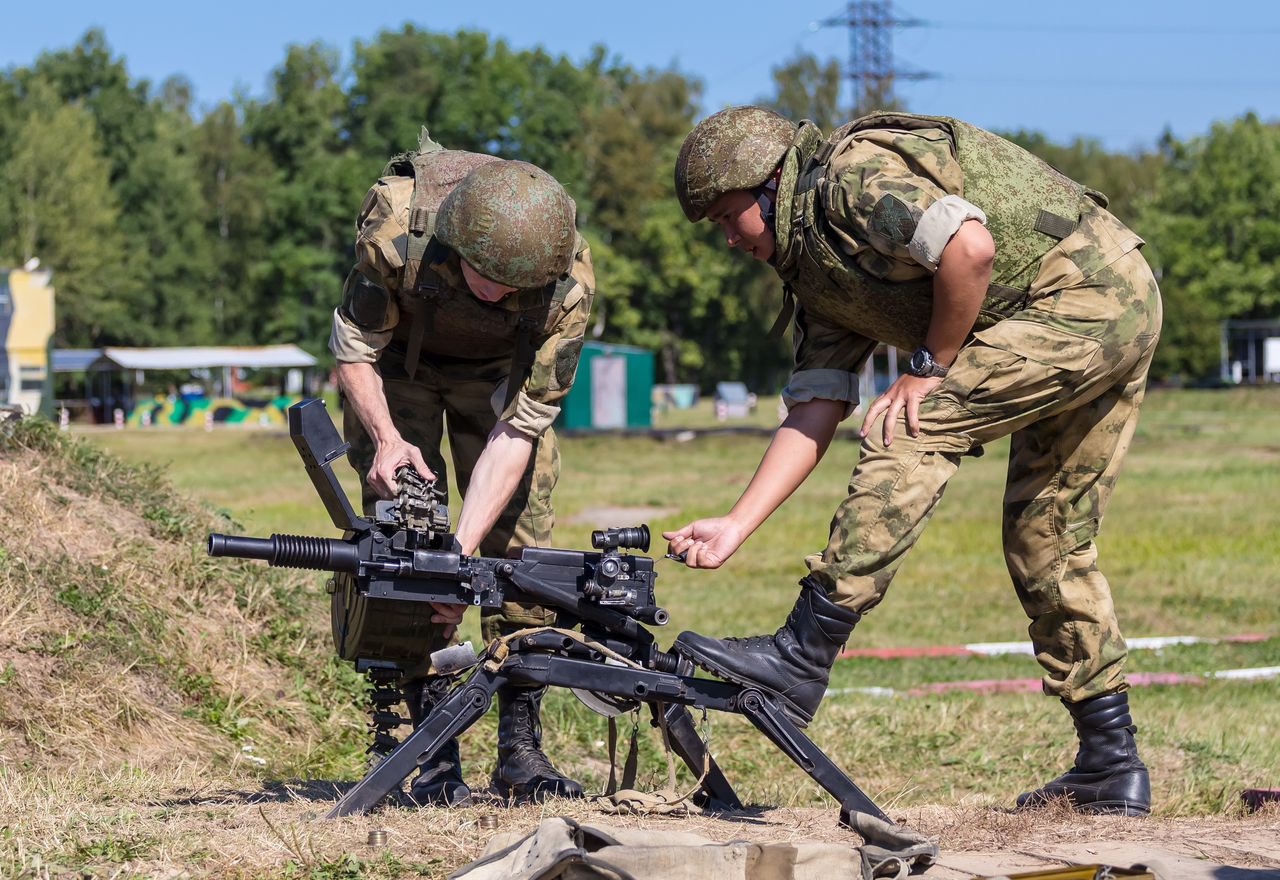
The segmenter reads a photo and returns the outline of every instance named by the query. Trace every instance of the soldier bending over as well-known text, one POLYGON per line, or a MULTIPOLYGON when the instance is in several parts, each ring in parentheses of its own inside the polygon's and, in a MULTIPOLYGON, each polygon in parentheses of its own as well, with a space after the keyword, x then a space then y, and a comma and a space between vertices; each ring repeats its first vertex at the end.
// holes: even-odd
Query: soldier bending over
POLYGON ((793 611, 775 635, 741 639, 681 634, 675 648, 715 674, 772 691, 798 724, 810 721, 824 696, 831 666, 861 616, 881 601, 905 553, 914 545, 964 455, 997 438, 1012 437, 1003 518, 1004 555, 1042 667, 1044 692, 1060 698, 1074 720, 1080 747, 1070 771, 1018 799, 1019 807, 1066 795, 1083 811, 1146 814, 1150 805, 1148 773, 1137 752, 1122 667, 1127 653, 1093 541, 1131 439, 1162 322, 1157 283, 1139 250, 1142 240, 1104 209, 1107 201, 1008 141, 956 119, 887 113, 855 119, 825 139, 812 123, 795 124, 769 110, 737 106, 703 119, 685 139, 675 171, 677 196, 690 222, 708 218, 722 227, 728 244, 774 266, 794 301, 794 371, 783 393, 789 411, 738 503, 723 517, 698 520, 665 535, 692 568, 718 568, 806 478, 857 401, 858 373, 879 342, 912 352, 909 370, 869 406, 862 424, 863 447, 824 551, 805 558, 809 571, 793 611))
MULTIPOLYGON (((551 425, 574 378, 593 295, 594 279, 587 245, 575 231, 575 206, 561 185, 537 166, 469 152, 445 150, 425 137, 419 151, 393 160, 366 196, 357 222, 356 261, 335 314, 330 343, 346 403, 344 428, 353 467, 365 478, 363 501, 368 514, 379 497, 394 497, 396 468, 409 464, 426 478, 448 479, 440 447, 446 431, 463 505, 456 532, 463 553, 502 557, 516 546, 550 546, 554 517, 550 496, 559 475, 559 454, 551 425)), ((491 782, 498 795, 518 800, 582 796, 582 786, 557 771, 541 749, 540 702, 545 690, 508 686, 499 691, 498 759, 491 782)), ((427 655, 453 642, 465 606, 440 604, 431 618, 440 626, 403 689, 415 727, 447 693, 448 681, 427 675, 427 655)), ((409 792, 418 803, 454 805, 469 801, 455 738, 423 765, 409 792)), ((554 611, 511 602, 481 620, 486 641, 528 626, 552 625, 554 611)))

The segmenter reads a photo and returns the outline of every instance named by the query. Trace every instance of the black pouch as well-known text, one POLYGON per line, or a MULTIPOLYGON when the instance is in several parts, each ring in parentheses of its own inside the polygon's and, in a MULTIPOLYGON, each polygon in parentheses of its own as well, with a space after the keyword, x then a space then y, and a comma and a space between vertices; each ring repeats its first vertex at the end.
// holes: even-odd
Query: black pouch
POLYGON ((344 293, 344 309, 356 326, 366 330, 379 330, 383 328, 389 303, 389 293, 386 288, 373 282, 358 270, 353 269, 347 280, 344 293))

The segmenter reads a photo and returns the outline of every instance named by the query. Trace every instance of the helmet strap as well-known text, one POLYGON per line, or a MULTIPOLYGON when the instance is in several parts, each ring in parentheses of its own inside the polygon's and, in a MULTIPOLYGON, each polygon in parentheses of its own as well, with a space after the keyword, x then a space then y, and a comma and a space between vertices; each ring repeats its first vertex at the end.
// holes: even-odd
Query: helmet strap
POLYGON ((753 190, 762 218, 769 227, 773 228, 777 191, 777 179, 772 177, 763 184, 753 190))

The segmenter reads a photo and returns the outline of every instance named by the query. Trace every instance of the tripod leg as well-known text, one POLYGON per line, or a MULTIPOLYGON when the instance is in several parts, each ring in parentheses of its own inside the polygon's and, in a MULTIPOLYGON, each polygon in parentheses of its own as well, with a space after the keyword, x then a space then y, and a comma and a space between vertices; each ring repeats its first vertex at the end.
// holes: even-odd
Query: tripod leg
POLYGON ((739 700, 739 711, 768 738, 841 804, 842 820, 847 823, 849 812, 864 813, 884 821, 892 823, 888 816, 819 748, 799 730, 775 703, 760 691, 751 688, 742 690, 739 700))
POLYGON ((695 776, 701 777, 705 768, 707 772, 701 786, 706 797, 699 795, 693 800, 700 806, 715 810, 740 810, 742 805, 733 788, 707 750, 699 736, 688 708, 680 704, 666 704, 651 702, 649 707, 654 716, 654 723, 659 725, 661 715, 668 732, 671 747, 695 776))
POLYGON ((379 803, 413 771, 421 758, 432 754, 447 740, 464 731, 487 711, 494 693, 507 679, 500 673, 493 673, 481 666, 430 713, 425 722, 408 736, 345 795, 324 818, 329 819, 369 811, 379 803))

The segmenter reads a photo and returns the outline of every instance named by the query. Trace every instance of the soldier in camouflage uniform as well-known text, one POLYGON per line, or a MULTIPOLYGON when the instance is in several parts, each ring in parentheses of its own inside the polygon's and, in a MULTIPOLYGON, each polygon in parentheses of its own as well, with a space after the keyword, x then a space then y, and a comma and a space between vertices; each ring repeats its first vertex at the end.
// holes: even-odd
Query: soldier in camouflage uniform
MULTIPOLYGON (((465 501, 455 533, 463 553, 502 556, 517 546, 549 546, 554 518, 550 496, 559 475, 559 457, 552 423, 574 378, 594 291, 594 278, 588 248, 574 228, 574 203, 556 181, 536 166, 475 153, 443 150, 425 132, 418 152, 395 159, 367 194, 357 220, 356 261, 334 315, 330 342, 346 404, 344 428, 352 465, 364 479, 364 508, 370 514, 377 498, 394 496, 396 468, 407 464, 445 487, 448 474, 440 443, 447 434, 458 488, 465 501)), ((539 706, 545 689, 507 687, 499 691, 498 761, 491 780, 497 794, 518 800, 582 796, 581 786, 557 771, 542 751, 539 706)), ((428 675, 427 655, 453 642, 465 605, 437 605, 432 620, 440 626, 434 639, 423 645, 423 665, 410 671, 404 694, 416 726, 447 691, 448 682, 428 675)), ((423 768, 410 789, 418 803, 460 804, 471 798, 460 771, 458 743, 452 739, 423 768)), ((529 626, 552 625, 553 611, 508 601, 498 612, 481 614, 485 640, 529 626)))
POLYGON ((676 165, 676 193, 690 221, 708 217, 723 228, 727 243, 773 265, 794 301, 794 371, 783 393, 789 412, 742 497, 725 517, 699 520, 665 535, 692 567, 717 568, 808 475, 857 401, 858 372, 880 341, 912 352, 909 370, 869 406, 861 428, 863 448, 823 552, 809 556, 800 596, 786 623, 774 635, 722 640, 684 632, 676 649, 717 675, 769 689, 800 724, 810 721, 825 692, 830 668, 858 620, 882 600, 905 553, 914 545, 963 457, 1004 436, 1012 437, 1003 523, 1004 554, 1042 667, 1044 691, 1064 701, 1080 738, 1075 764, 1067 773, 1017 800, 1022 807, 1063 795, 1087 811, 1146 814, 1150 803, 1148 773, 1137 753, 1122 667, 1127 653, 1093 541, 1133 433, 1161 323, 1161 302, 1155 280, 1139 250, 1142 240, 1105 210, 1105 200, 1004 139, 956 119, 879 113, 849 123, 826 138, 808 121, 798 126, 770 111, 740 106, 707 117, 687 136, 676 165))

